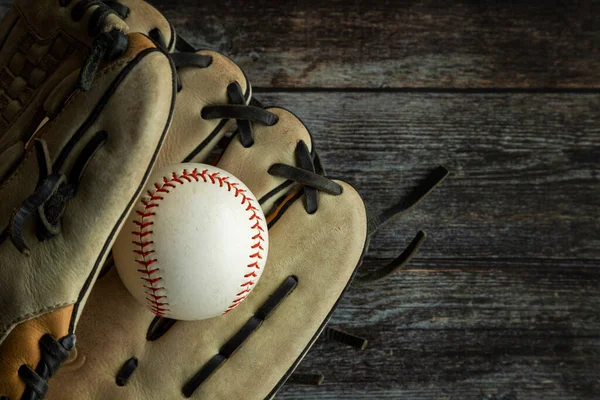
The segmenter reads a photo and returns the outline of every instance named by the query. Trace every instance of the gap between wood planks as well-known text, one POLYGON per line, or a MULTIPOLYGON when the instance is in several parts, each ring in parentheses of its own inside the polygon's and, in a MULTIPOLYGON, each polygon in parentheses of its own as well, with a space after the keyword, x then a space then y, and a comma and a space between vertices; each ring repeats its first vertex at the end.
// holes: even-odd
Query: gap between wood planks
POLYGON ((253 87, 253 93, 325 93, 331 92, 342 93, 428 93, 471 94, 508 94, 512 93, 519 94, 579 94, 600 94, 600 89, 590 88, 511 88, 435 88, 417 87, 395 88, 364 88, 360 87, 352 88, 334 88, 312 87, 297 87, 293 88, 279 87, 253 87))

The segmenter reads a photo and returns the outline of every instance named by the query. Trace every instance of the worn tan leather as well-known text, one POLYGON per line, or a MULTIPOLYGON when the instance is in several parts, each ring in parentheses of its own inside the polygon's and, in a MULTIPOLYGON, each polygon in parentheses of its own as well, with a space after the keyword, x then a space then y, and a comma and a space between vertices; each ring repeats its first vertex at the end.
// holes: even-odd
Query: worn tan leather
POLYGON ((172 164, 174 160, 184 161, 194 150, 200 150, 189 161, 200 161, 205 160, 211 151, 235 121, 227 121, 222 128, 218 129, 221 120, 204 119, 200 116, 203 106, 228 104, 227 87, 230 83, 239 82, 248 102, 251 96, 251 87, 243 72, 233 61, 221 54, 213 51, 203 50, 196 53, 203 55, 210 56, 212 60, 211 64, 205 68, 192 67, 178 68, 178 74, 182 83, 182 90, 178 92, 171 133, 167 138, 164 147, 159 156, 158 165, 162 166, 172 164), (213 136, 211 140, 204 142, 209 136, 213 136), (202 149, 196 149, 203 143, 202 149))
MULTIPOLYGON (((175 77, 171 62, 148 38, 140 34, 131 34, 129 50, 115 62, 102 66, 89 92, 75 92, 57 115, 43 126, 35 136, 46 141, 50 156, 53 161, 74 137, 81 137, 67 157, 60 171, 68 173, 81 150, 96 132, 107 131, 108 139, 92 158, 84 172, 76 196, 68 202, 62 221, 62 231, 56 236, 40 243, 35 236, 34 221, 30 219, 24 224, 24 238, 30 249, 29 257, 19 252, 10 240, 4 240, 0 245, 0 362, 5 361, 0 372, 13 374, 23 362, 22 358, 1 359, 2 355, 19 352, 34 370, 39 357, 28 353, 39 352, 39 346, 32 346, 33 337, 22 332, 46 331, 58 335, 74 332, 93 283, 123 220, 140 192, 157 157, 171 120, 175 94, 175 77), (45 326, 49 329, 31 330, 28 326, 45 326), (71 310, 68 318, 61 310, 71 310)), ((11 215, 35 189, 39 173, 36 155, 30 146, 19 163, 8 177, 0 183, 0 233, 8 226, 11 215)), ((1 388, 0 395, 11 393, 16 399, 21 388, 12 384, 1 388)), ((4 375, 0 375, 0 382, 7 382, 4 375)))
MULTIPOLYGON (((12 7, 0 23, 0 104, 0 149, 5 143, 20 139, 26 141, 43 118, 41 107, 49 93, 65 76, 80 68, 94 38, 88 34, 88 24, 90 16, 98 6, 89 8, 81 21, 75 22, 71 16, 71 10, 79 0, 72 1, 68 7, 61 7, 58 0, 15 0, 12 7)), ((109 15, 102 31, 118 30, 128 32, 128 26, 116 15, 109 15)))
MULTIPOLYGON (((228 315, 198 322, 177 322, 165 336, 153 342, 146 342, 146 333, 154 315, 132 298, 123 285, 114 269, 97 282, 81 320, 77 358, 64 366, 50 384, 49 399, 107 400, 112 399, 181 399, 181 388, 247 321, 289 275, 297 276, 299 283, 295 290, 229 360, 204 383, 192 398, 197 399, 265 399, 313 342, 356 268, 363 252, 366 236, 366 212, 361 198, 350 185, 339 181, 343 188, 341 197, 321 193, 318 212, 310 216, 304 209, 302 196, 293 202, 270 231, 270 253, 264 273, 253 293, 236 309, 228 315), (137 356, 139 366, 126 386, 118 387, 115 382, 116 375, 126 360, 137 356)), ((266 173, 273 163, 297 164, 295 149, 300 140, 312 148, 311 137, 302 123, 291 113, 278 107, 267 109, 279 116, 279 122, 271 127, 254 124, 255 144, 245 149, 235 137, 217 165, 240 178, 259 199, 286 181, 266 173)), ((297 188, 290 186, 262 205, 266 213, 270 210, 275 200, 295 192, 297 188)), ((171 136, 187 135, 187 132, 172 130, 171 136)))
POLYGON ((11 398, 19 398, 25 389, 25 385, 18 375, 18 370, 13 367, 24 364, 28 364, 35 367, 40 361, 39 342, 42 336, 49 334, 56 338, 62 338, 68 334, 68 327, 74 306, 70 305, 25 322, 17 326, 3 343, 0 347, 0 388, 0 393, 8 396, 11 398))

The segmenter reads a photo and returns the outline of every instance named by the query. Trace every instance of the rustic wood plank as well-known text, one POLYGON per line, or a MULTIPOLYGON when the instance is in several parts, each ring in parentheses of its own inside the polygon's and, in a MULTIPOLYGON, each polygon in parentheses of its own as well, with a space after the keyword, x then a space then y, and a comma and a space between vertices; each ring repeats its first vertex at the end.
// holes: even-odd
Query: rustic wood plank
POLYGON ((537 0, 522 2, 420 0, 408 2, 397 2, 382 0, 313 0, 290 2, 257 0, 245 1, 242 5, 237 1, 156 0, 155 4, 171 19, 178 31, 196 46, 214 48, 234 57, 247 71, 254 85, 259 87, 396 88, 499 88, 581 88, 600 87, 600 71, 595 67, 600 55, 600 26, 597 22, 600 6, 598 0, 565 2, 537 0))
POLYGON ((600 295, 598 284, 600 269, 553 262, 544 265, 524 263, 514 268, 506 268, 506 262, 488 260, 474 261, 434 260, 420 258, 406 271, 371 287, 352 288, 342 302, 331 321, 333 325, 363 336, 370 340, 369 348, 362 352, 334 343, 320 341, 300 365, 299 372, 325 374, 326 380, 322 387, 286 386, 278 398, 283 399, 468 399, 493 399, 494 394, 507 399, 594 399, 600 394, 600 295))
MULTIPOLYGON (((409 330, 467 330, 484 331, 518 330, 535 332, 545 336, 600 336, 600 295, 598 262, 578 263, 548 260, 537 261, 491 260, 438 260, 429 258, 424 254, 410 264, 408 269, 383 281, 366 286, 358 286, 349 293, 341 313, 347 326, 359 329, 374 327, 380 323, 395 322, 397 328, 409 330)), ((364 268, 374 267, 383 260, 372 257, 366 261, 364 268)))
POLYGON ((600 397, 600 288, 599 203, 598 197, 600 141, 598 95, 549 94, 339 93, 268 93, 256 94, 267 104, 278 104, 295 111, 309 125, 331 174, 347 179, 358 187, 374 209, 381 209, 406 193, 431 166, 443 163, 453 171, 451 178, 416 210, 381 232, 374 240, 364 268, 369 271, 393 258, 421 226, 431 233, 427 243, 407 271, 368 287, 352 288, 334 316, 332 323, 372 340, 370 348, 365 353, 321 340, 300 366, 299 372, 326 374, 326 382, 320 387, 286 386, 279 399, 552 399, 592 399, 600 397))
POLYGON ((502 263, 487 260, 482 262, 436 261, 418 259, 407 271, 371 288, 352 288, 334 315, 332 324, 371 339, 369 348, 362 352, 334 343, 320 341, 299 367, 300 372, 321 372, 327 377, 323 386, 317 388, 292 386, 285 387, 279 399, 335 399, 492 399, 493 394, 509 399, 591 399, 600 394, 600 325, 598 281, 600 269, 552 263, 547 270, 538 266, 526 265, 513 269, 502 268, 502 263))
POLYGON ((299 93, 265 93, 256 95, 268 104, 279 104, 297 112, 311 129, 331 175, 344 178, 356 186, 373 209, 381 210, 397 201, 434 166, 444 163, 452 172, 451 178, 414 211, 386 227, 374 239, 372 250, 376 257, 393 258, 422 226, 430 235, 423 252, 427 257, 470 259, 506 258, 554 258, 580 260, 600 258, 599 214, 600 198, 598 190, 600 178, 600 95, 538 94, 489 94, 299 93))
MULTIPOLYGON (((216 49, 231 56, 246 69, 253 84, 258 87, 383 88, 600 88, 600 71, 595 67, 600 55, 600 25, 596 21, 600 11, 600 0, 563 2, 538 0, 526 2, 469 1, 445 2, 422 0, 404 3, 381 0, 343 0, 290 2, 255 0, 245 1, 242 7, 237 1, 155 0, 155 5, 169 18, 180 33, 198 47, 216 49)), ((0 0, 0 15, 4 15, 12 0, 0 0)))

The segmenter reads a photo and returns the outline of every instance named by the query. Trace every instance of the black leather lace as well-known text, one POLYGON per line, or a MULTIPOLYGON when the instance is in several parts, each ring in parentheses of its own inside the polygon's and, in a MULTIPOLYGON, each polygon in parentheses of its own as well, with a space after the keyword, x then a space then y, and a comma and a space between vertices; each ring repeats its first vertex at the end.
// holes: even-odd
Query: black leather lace
MULTIPOLYGON (((320 160, 315 152, 311 153, 304 141, 299 141, 295 150, 299 167, 279 163, 273 164, 268 171, 269 174, 287 179, 288 181, 302 185, 305 201, 305 209, 310 215, 318 210, 318 193, 322 192, 333 195, 340 195, 343 187, 324 176, 324 171, 320 166, 320 160)), ((278 117, 264 108, 256 99, 249 105, 245 104, 242 89, 238 82, 228 85, 227 92, 231 104, 223 105, 207 106, 202 109, 201 116, 205 119, 235 119, 237 123, 239 139, 242 145, 247 148, 251 147, 254 143, 254 134, 252 128, 252 123, 259 123, 269 126, 277 125, 278 117)))
POLYGON ((25 255, 29 255, 29 249, 23 237, 22 228, 27 218, 36 218, 36 237, 41 241, 49 239, 61 232, 61 219, 69 200, 75 196, 82 173, 89 162, 98 149, 104 144, 108 136, 106 132, 101 131, 96 133, 83 149, 74 163, 68 175, 58 172, 64 162, 64 158, 60 158, 52 165, 45 141, 37 138, 34 143, 39 171, 39 178, 35 191, 28 197, 24 201, 12 216, 9 225, 0 236, 1 244, 8 236, 17 249, 25 255))
POLYGON ((104 4, 109 7, 113 10, 123 19, 127 19, 130 13, 130 11, 129 7, 115 0, 103 0, 104 4))
POLYGON ((231 104, 223 105, 205 106, 201 112, 202 119, 235 119, 238 127, 240 142, 246 148, 251 147, 254 143, 254 136, 251 123, 256 122, 269 126, 275 125, 278 121, 278 116, 257 105, 257 101, 250 105, 246 105, 246 101, 241 87, 238 82, 234 82, 227 86, 227 94, 231 104))
MULTIPOLYGON (((123 7, 114 1, 86 0, 80 0, 71 8, 71 17, 74 22, 80 22, 91 7, 97 6, 90 16, 88 23, 88 36, 94 37, 94 41, 81 69, 78 82, 80 89, 85 91, 89 90, 92 84, 96 73, 102 61, 112 61, 118 58, 127 50, 129 43, 128 37, 124 32, 117 30, 106 32, 102 31, 106 25, 108 16, 112 14, 116 14, 122 17, 123 7), (110 4, 114 9, 108 6, 110 4)), ((71 4, 73 0, 59 0, 60 7, 67 7, 71 4)))
MULTIPOLYGON (((439 166, 430 173, 411 193, 396 204, 377 214, 373 214, 369 215, 368 226, 368 244, 370 243, 374 235, 386 224, 395 218, 404 214, 416 206, 434 190, 438 186, 445 180, 449 173, 445 167, 439 166)), ((385 278, 395 273, 407 265, 416 254, 426 238, 425 232, 421 229, 415 236, 403 252, 396 258, 386 265, 372 272, 358 276, 355 281, 356 284, 368 284, 385 278)))
POLYGON ((75 346, 75 335, 70 335, 66 336, 58 341, 50 335, 46 334, 39 341, 40 349, 41 359, 35 370, 28 365, 24 364, 18 369, 18 374, 25 384, 26 388, 21 400, 36 400, 45 398, 48 388, 48 381, 58 370, 62 363, 66 361, 70 352, 75 346))

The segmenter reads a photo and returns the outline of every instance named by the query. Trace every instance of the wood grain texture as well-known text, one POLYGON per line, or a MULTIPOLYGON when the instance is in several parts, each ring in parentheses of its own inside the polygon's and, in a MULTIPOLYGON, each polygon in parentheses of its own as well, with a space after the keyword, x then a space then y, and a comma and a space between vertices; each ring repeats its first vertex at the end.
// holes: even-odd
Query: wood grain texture
POLYGON ((352 288, 337 311, 331 323, 370 339, 370 347, 362 352, 335 343, 319 342, 301 365, 298 372, 322 372, 327 378, 321 387, 286 386, 279 399, 491 399, 495 395, 507 399, 597 399, 600 388, 598 380, 599 358, 598 271, 590 272, 589 268, 553 263, 534 268, 525 263, 517 263, 521 272, 491 261, 469 262, 431 260, 419 258, 404 273, 370 288, 352 288))
POLYGON ((370 348, 362 352, 334 343, 319 342, 301 365, 298 372, 326 374, 326 382, 320 387, 285 386, 278 399, 597 399, 600 395, 600 255, 599 214, 600 95, 556 94, 331 93, 257 93, 258 99, 294 110, 310 128, 331 175, 350 181, 359 189, 372 209, 380 210, 401 198, 434 166, 441 162, 454 172, 423 204, 376 236, 363 270, 371 270, 391 260, 421 227, 431 234, 419 255, 405 272, 367 287, 352 288, 333 317, 332 324, 371 339, 370 348))
POLYGON ((373 242, 372 250, 378 257, 393 258, 400 247, 407 243, 421 226, 432 233, 423 252, 429 257, 471 259, 597 259, 600 254, 599 216, 600 144, 600 95, 534 94, 469 94, 327 93, 264 93, 256 95, 267 104, 278 104, 297 112, 310 128, 331 175, 344 178, 356 186, 372 209, 381 210, 397 201, 434 167, 441 163, 452 171, 451 178, 418 208, 397 223, 384 228, 373 242))
MULTIPOLYGON (((254 86, 286 88, 307 87, 332 88, 600 88, 600 71, 594 62, 600 58, 600 0, 585 0, 566 2, 556 0, 512 1, 501 2, 416 0, 412 1, 366 0, 312 0, 288 2, 269 0, 234 1, 154 0, 154 4, 168 17, 179 33, 197 47, 216 49, 234 58, 247 72, 254 86)), ((0 14, 5 14, 11 0, 0 0, 0 14)))
POLYGON ((418 0, 410 1, 370 0, 289 1, 267 0, 236 1, 156 0, 154 4, 165 13, 180 33, 198 47, 215 48, 231 56, 246 69, 255 86, 264 87, 377 88, 435 87, 456 88, 508 87, 529 88, 579 88, 600 87, 600 71, 592 60, 600 59, 600 1, 577 1, 567 2, 550 0, 487 2, 465 0, 459 1, 418 0))

